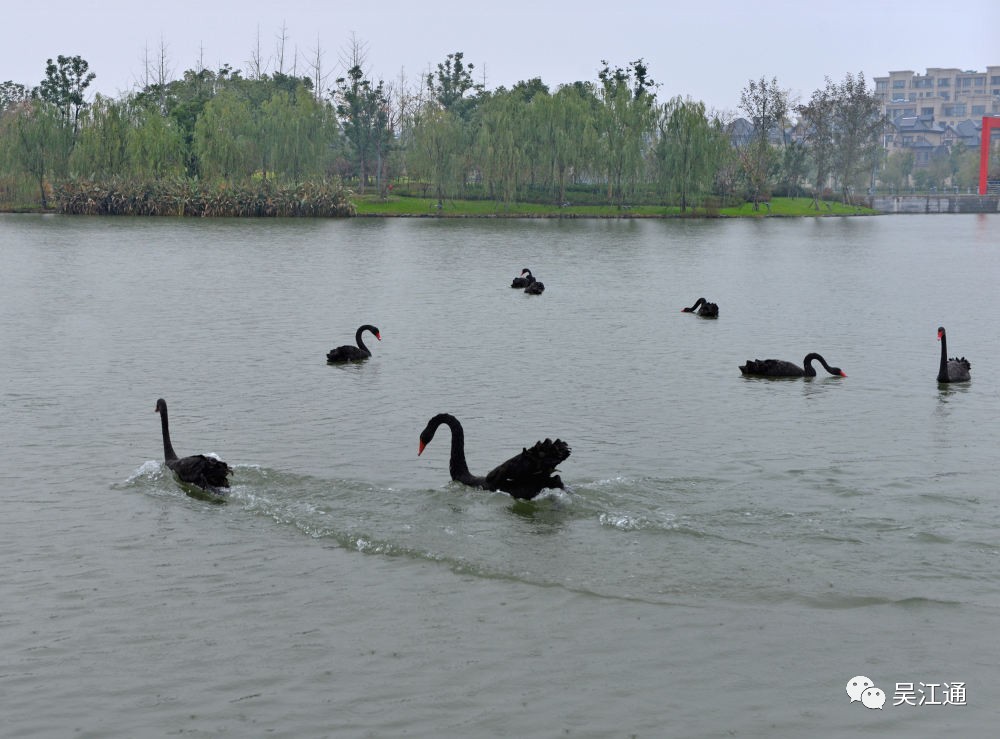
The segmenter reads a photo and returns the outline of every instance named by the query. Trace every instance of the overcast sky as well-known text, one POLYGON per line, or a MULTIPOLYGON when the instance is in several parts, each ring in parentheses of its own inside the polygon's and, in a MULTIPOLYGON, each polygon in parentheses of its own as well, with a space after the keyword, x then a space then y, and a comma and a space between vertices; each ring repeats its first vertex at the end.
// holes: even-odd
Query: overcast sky
POLYGON ((5 3, 0 15, 0 78, 35 87, 43 78, 47 58, 81 55, 97 75, 89 91, 115 96, 135 88, 143 78, 144 54, 155 60, 162 44, 174 79, 200 63, 215 70, 224 63, 246 71, 258 45, 269 72, 274 70, 279 38, 285 28, 285 71, 290 73, 297 54, 299 75, 309 75, 307 64, 321 50, 330 85, 344 70, 339 63, 355 38, 365 46, 369 77, 395 83, 404 71, 410 86, 451 52, 463 51, 465 62, 475 64, 474 77, 490 89, 539 76, 553 91, 559 84, 596 79, 602 58, 617 67, 643 57, 653 79, 660 83, 659 100, 681 95, 704 101, 710 110, 737 111, 741 91, 750 79, 777 77, 779 85, 804 103, 828 76, 837 81, 862 71, 868 80, 903 68, 922 73, 929 67, 955 67, 984 71, 987 65, 1000 64, 1000 0, 969 0, 951 5, 934 0, 841 0, 823 3, 800 0, 711 0, 682 3, 677 0, 501 0, 496 2, 437 0, 284 0, 128 0, 36 0, 5 3))

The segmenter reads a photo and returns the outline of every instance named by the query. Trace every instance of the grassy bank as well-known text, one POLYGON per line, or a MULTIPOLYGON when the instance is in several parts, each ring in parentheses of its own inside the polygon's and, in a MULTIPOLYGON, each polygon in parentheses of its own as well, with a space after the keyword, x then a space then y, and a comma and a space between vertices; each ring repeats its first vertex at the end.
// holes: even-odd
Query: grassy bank
POLYGON ((384 199, 376 195, 354 195, 350 196, 358 216, 383 217, 494 217, 555 218, 625 218, 730 217, 873 215, 878 212, 864 207, 848 206, 832 201, 822 201, 818 212, 810 198, 773 198, 768 205, 761 204, 759 211, 754 211, 751 202, 732 207, 690 208, 682 215, 679 207, 648 205, 629 206, 623 209, 605 205, 568 205, 563 207, 534 203, 518 203, 504 204, 489 200, 445 200, 440 209, 436 199, 415 197, 394 196, 384 199))

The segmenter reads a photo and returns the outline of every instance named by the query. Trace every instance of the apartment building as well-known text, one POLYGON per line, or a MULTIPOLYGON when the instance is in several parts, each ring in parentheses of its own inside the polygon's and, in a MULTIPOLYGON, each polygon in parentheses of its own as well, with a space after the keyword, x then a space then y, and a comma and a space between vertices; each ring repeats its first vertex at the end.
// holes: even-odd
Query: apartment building
POLYGON ((917 74, 911 70, 892 71, 886 77, 875 77, 875 96, 881 101, 882 111, 892 126, 884 137, 884 146, 890 152, 905 149, 914 151, 916 168, 927 167, 933 158, 947 153, 957 141, 969 148, 978 148, 983 116, 1000 116, 1000 66, 988 66, 985 72, 948 68, 927 68, 926 74, 917 74))
POLYGON ((984 72, 947 68, 927 68, 926 74, 917 74, 910 70, 893 71, 884 77, 875 77, 875 95, 882 103, 883 111, 890 121, 905 118, 918 118, 940 126, 956 126, 964 120, 980 120, 984 116, 1000 116, 1000 66, 988 66, 984 72))

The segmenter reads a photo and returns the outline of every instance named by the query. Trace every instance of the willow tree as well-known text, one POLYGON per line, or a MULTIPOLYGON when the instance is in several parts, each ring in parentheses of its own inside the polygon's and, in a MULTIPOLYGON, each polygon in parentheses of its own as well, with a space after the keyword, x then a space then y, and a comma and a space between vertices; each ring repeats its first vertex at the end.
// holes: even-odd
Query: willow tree
POLYGON ((407 165, 412 176, 426 179, 430 184, 438 201, 437 207, 442 209, 444 199, 456 193, 463 181, 463 164, 466 151, 464 126, 458 116, 433 105, 426 107, 414 120, 408 148, 407 165))
POLYGON ((69 163, 72 172, 89 177, 104 177, 118 175, 129 172, 132 168, 127 146, 133 123, 130 118, 128 102, 97 95, 91 105, 80 115, 77 139, 69 163))
POLYGON ((597 135, 593 114, 595 100, 592 87, 568 85, 559 88, 554 95, 534 96, 529 109, 530 128, 537 140, 537 159, 543 165, 546 181, 552 183, 554 201, 558 206, 566 202, 566 190, 570 179, 589 167, 596 147, 597 135))
POLYGON ((134 125, 129 131, 127 147, 131 170, 136 176, 156 179, 184 175, 188 157, 188 148, 185 141, 185 133, 175 118, 161 113, 159 107, 154 105, 141 105, 133 100, 133 115, 134 125))
POLYGON ((246 98, 226 88, 206 103, 194 126, 194 150, 198 159, 200 171, 206 176, 227 179, 248 179, 256 170, 260 160, 258 132, 255 123, 255 118, 246 98))
POLYGON ((478 113, 477 161, 483 178, 495 198, 507 205, 517 199, 522 178, 531 165, 526 146, 529 139, 525 124, 528 105, 520 95, 510 92, 500 92, 480 105, 478 113))
POLYGON ((328 105, 302 90, 292 95, 281 89, 264 104, 262 119, 265 123, 263 144, 268 152, 267 156, 275 171, 291 181, 299 181, 308 176, 322 175, 331 159, 330 154, 337 139, 336 122, 328 105))
POLYGON ((716 169, 718 144, 721 136, 719 129, 708 120, 704 103, 690 99, 685 100, 678 96, 663 105, 659 112, 658 128, 659 134, 655 155, 658 166, 660 182, 668 192, 677 194, 682 214, 686 211, 692 195, 709 189, 716 169))
POLYGON ((41 99, 31 99, 9 107, 4 113, 0 127, 0 138, 3 142, 4 156, 12 170, 29 175, 37 185, 42 207, 48 208, 46 185, 51 178, 65 177, 73 142, 73 133, 58 107, 41 99))
POLYGON ((170 81, 165 86, 151 85, 145 87, 135 95, 136 103, 144 108, 151 107, 172 119, 183 136, 186 152, 185 163, 187 174, 194 176, 201 174, 195 148, 195 127, 207 104, 221 91, 240 82, 239 72, 234 71, 227 65, 223 65, 217 72, 205 68, 185 71, 181 79, 170 81))
POLYGON ((609 200, 623 207, 627 190, 633 189, 643 169, 644 161, 643 146, 654 126, 655 116, 655 95, 651 90, 657 85, 648 75, 648 71, 643 59, 630 62, 626 68, 617 67, 612 70, 604 60, 604 67, 599 73, 601 106, 597 125, 600 137, 604 168, 607 175, 609 200))

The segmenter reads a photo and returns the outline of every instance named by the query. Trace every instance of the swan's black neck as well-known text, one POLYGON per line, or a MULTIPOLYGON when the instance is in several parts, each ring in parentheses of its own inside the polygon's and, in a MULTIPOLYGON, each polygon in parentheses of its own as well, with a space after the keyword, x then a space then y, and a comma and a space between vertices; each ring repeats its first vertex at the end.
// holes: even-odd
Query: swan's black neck
POLYGON ((164 452, 165 461, 173 461, 178 459, 170 440, 168 424, 168 416, 165 402, 160 401, 157 406, 157 411, 161 417, 161 424, 163 440, 164 452))
POLYGON ((362 339, 362 335, 366 330, 377 336, 378 334, 378 329, 371 325, 363 325, 356 331, 356 344, 360 349, 369 355, 371 355, 370 351, 364 343, 362 339))
POLYGON ((811 364, 813 360, 819 361, 828 372, 832 374, 836 374, 821 355, 817 353, 810 353, 804 358, 803 363, 804 376, 811 377, 815 377, 817 373, 811 364))
POLYGON ((941 354, 938 377, 938 381, 947 381, 949 377, 947 367, 948 363, 946 343, 946 334, 944 328, 938 328, 938 335, 941 345, 941 354))
POLYGON ((473 486, 482 484, 482 478, 478 478, 472 475, 467 465, 464 448, 464 430, 458 419, 449 414, 443 413, 435 416, 430 420, 421 438, 424 443, 429 443, 437 428, 443 424, 449 426, 451 433, 451 448, 449 468, 451 479, 473 486))

